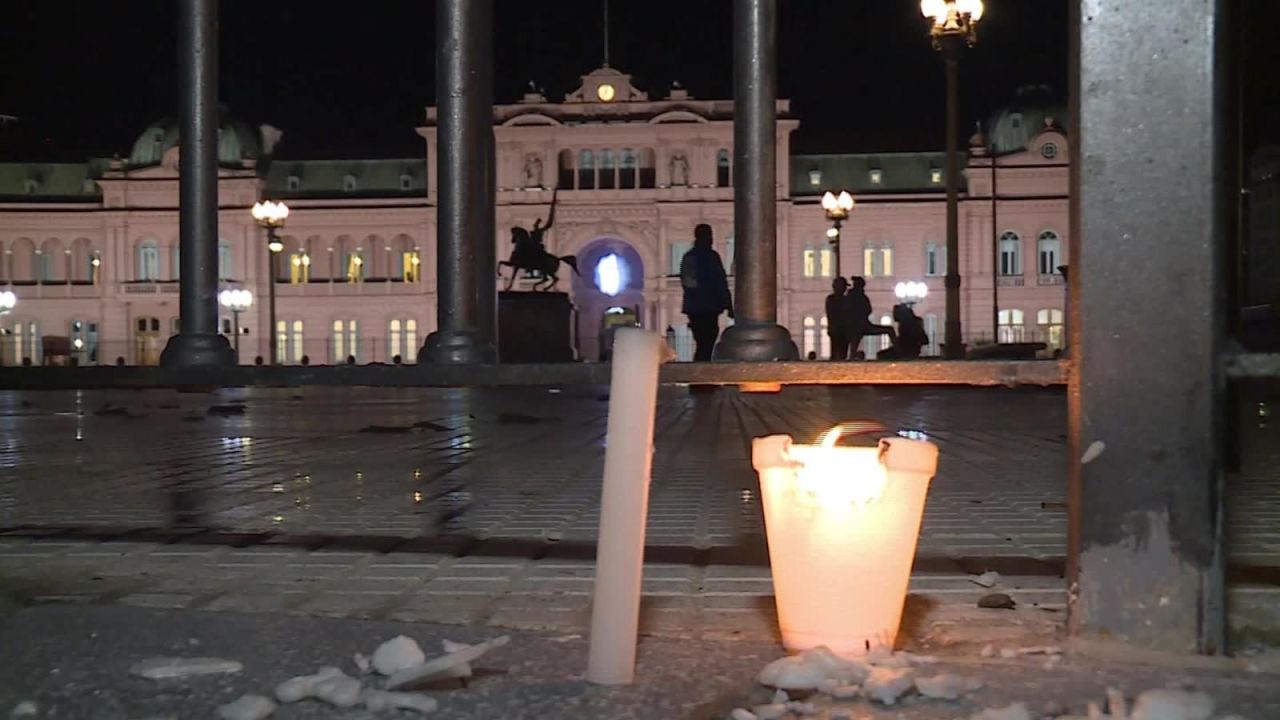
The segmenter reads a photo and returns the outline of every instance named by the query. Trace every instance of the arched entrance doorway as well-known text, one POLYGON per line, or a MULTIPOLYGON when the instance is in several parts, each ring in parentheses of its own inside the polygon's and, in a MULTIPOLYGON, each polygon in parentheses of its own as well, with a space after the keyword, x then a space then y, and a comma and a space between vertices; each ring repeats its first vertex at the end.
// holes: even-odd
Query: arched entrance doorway
POLYGON ((599 361, 607 357, 608 341, 614 328, 627 324, 643 325, 645 312, 644 283, 645 271, 642 257, 630 244, 617 237, 601 237, 588 243, 577 255, 581 274, 573 276, 573 297, 578 310, 577 329, 579 357, 586 361, 599 361))

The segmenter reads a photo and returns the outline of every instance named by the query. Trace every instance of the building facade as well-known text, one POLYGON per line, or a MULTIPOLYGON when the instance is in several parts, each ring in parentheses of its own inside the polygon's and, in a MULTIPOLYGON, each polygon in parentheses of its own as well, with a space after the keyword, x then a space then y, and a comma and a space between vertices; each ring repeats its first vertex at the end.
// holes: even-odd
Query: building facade
MULTIPOLYGON (((732 100, 699 100, 678 86, 653 100, 623 73, 607 67, 593 71, 559 103, 533 91, 514 104, 496 106, 498 258, 511 253, 510 228, 547 218, 553 194, 558 204, 546 245, 556 255, 576 255, 581 273, 562 272, 559 288, 570 293, 576 309, 576 346, 583 361, 599 359, 604 325, 617 314, 668 334, 684 358, 691 356, 691 339, 680 311, 679 259, 692 243, 694 225, 708 223, 733 273, 732 100)), ((312 162, 272 157, 278 130, 252 128, 223 115, 219 141, 219 276, 226 289, 250 289, 255 304, 237 315, 225 311, 223 332, 237 334, 241 363, 267 356, 273 341, 283 363, 412 362, 426 335, 435 329, 436 109, 427 108, 422 158, 312 162), (281 236, 286 248, 273 259, 248 209, 260 198, 284 199, 292 210, 281 236), (278 322, 271 331, 267 299, 274 281, 278 322)), ((0 164, 0 283, 19 297, 15 309, 0 319, 2 363, 154 364, 178 321, 178 173, 176 123, 161 121, 141 133, 128 157, 74 164, 0 164)), ((943 281, 947 265, 942 152, 799 155, 790 152, 790 136, 798 124, 785 100, 778 102, 778 313, 804 354, 827 355, 824 305, 836 264, 819 198, 826 190, 849 190, 858 202, 841 235, 840 266, 845 275, 864 275, 877 319, 889 320, 897 282, 921 281, 931 292, 918 306, 936 354, 943 324, 943 281)), ((1031 89, 988 123, 990 137, 975 135, 966 159, 960 209, 962 317, 967 342, 1033 340, 1062 346, 1064 290, 1058 267, 1067 264, 1068 148, 1050 105, 1031 89)), ((876 337, 862 348, 872 358, 881 346, 876 337)))

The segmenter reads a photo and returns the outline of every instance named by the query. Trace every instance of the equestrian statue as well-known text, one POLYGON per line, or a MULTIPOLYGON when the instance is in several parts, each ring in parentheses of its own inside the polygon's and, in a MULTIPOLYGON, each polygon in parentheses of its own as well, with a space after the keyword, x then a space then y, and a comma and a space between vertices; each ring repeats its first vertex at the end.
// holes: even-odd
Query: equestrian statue
POLYGON ((498 275, 502 276, 501 266, 512 267, 512 274, 507 280, 505 289, 509 291, 522 270, 536 273, 540 278, 533 286, 533 291, 545 291, 553 289, 558 283, 557 271, 562 262, 567 265, 580 276, 575 255, 557 256, 545 250, 544 235, 553 226, 558 190, 558 186, 553 194, 550 210, 545 225, 541 218, 536 219, 531 231, 517 225, 511 229, 513 248, 508 260, 499 262, 498 275))

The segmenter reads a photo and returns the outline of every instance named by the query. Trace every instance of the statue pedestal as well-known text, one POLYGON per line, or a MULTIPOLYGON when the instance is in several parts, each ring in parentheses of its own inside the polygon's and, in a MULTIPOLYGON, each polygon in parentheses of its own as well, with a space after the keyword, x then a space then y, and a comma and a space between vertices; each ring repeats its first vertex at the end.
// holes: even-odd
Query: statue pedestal
POLYGON ((571 362, 575 360, 572 342, 572 327, 573 307, 566 292, 500 292, 498 299, 498 353, 500 363, 536 363, 571 362))

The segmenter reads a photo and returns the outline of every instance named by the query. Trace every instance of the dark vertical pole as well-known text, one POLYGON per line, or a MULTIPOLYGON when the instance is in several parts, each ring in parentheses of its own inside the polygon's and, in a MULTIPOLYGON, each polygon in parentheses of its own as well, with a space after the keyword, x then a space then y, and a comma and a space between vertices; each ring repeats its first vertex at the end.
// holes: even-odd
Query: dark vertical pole
POLYGON ((170 339, 161 357, 162 366, 177 367, 229 365, 234 363, 234 354, 227 339, 218 333, 217 273, 217 143, 218 123, 217 100, 217 0, 181 0, 179 24, 180 104, 179 150, 180 154, 180 333, 170 339))
POLYGON ((998 220, 998 188, 997 157, 994 142, 990 142, 991 178, 992 241, 993 277, 992 300, 993 342, 999 342, 999 309, 1000 245, 999 241, 1000 235, 998 220))
MULTIPOLYGON (((269 341, 268 354, 270 365, 274 366, 279 363, 278 351, 279 341, 277 323, 276 292, 278 265, 278 253, 272 252, 268 244, 267 256, 268 260, 269 328, 267 335, 269 341)), ((269 243, 274 240, 275 230, 271 228, 268 232, 268 239, 269 243)))
POLYGON ((493 301, 481 302, 482 278, 488 276, 487 286, 492 293, 495 264, 479 265, 496 252, 493 225, 494 200, 488 155, 492 150, 493 34, 492 22, 493 0, 438 0, 436 4, 437 59, 436 79, 439 113, 438 162, 437 296, 438 330, 427 337, 419 356, 420 362, 431 364, 491 363, 497 359, 491 338, 492 322, 481 318, 485 307, 493 308, 493 301))
POLYGON ((1073 369, 1070 390, 1070 629, 1076 635, 1103 635, 1146 647, 1177 652, 1222 652, 1225 634, 1221 508, 1221 472, 1224 381, 1218 366, 1225 330, 1225 248, 1230 238, 1235 199, 1229 198, 1231 154, 1225 10, 1231 0, 1166 0, 1157 16, 1138 3, 1090 3, 1087 15, 1074 1, 1072 208, 1071 317, 1073 369), (1126 273, 1143 266, 1145 281, 1134 284, 1126 273), (1151 178, 1177 176, 1180 182, 1152 184, 1151 178))
MULTIPOLYGON (((483 210, 481 240, 477 248, 476 268, 497 268, 496 200, 496 139, 493 131, 490 127, 485 134, 485 179, 483 185, 486 192, 483 210)), ((478 332, 495 350, 497 341, 496 272, 478 272, 476 285, 478 316, 478 332)))
POLYGON ((946 88, 946 152, 945 165, 947 198, 946 207, 946 226, 947 270, 945 280, 945 335, 944 358, 949 359, 963 359, 964 353, 960 312, 960 293, 961 279, 959 270, 960 260, 958 221, 959 170, 958 163, 958 68, 959 56, 964 40, 958 36, 944 36, 941 40, 945 68, 946 88))
POLYGON ((787 329, 777 325, 777 117, 777 46, 777 0, 734 0, 734 206, 736 249, 740 262, 735 271, 735 324, 726 331, 713 356, 718 360, 761 361, 798 359, 798 351, 787 329))

